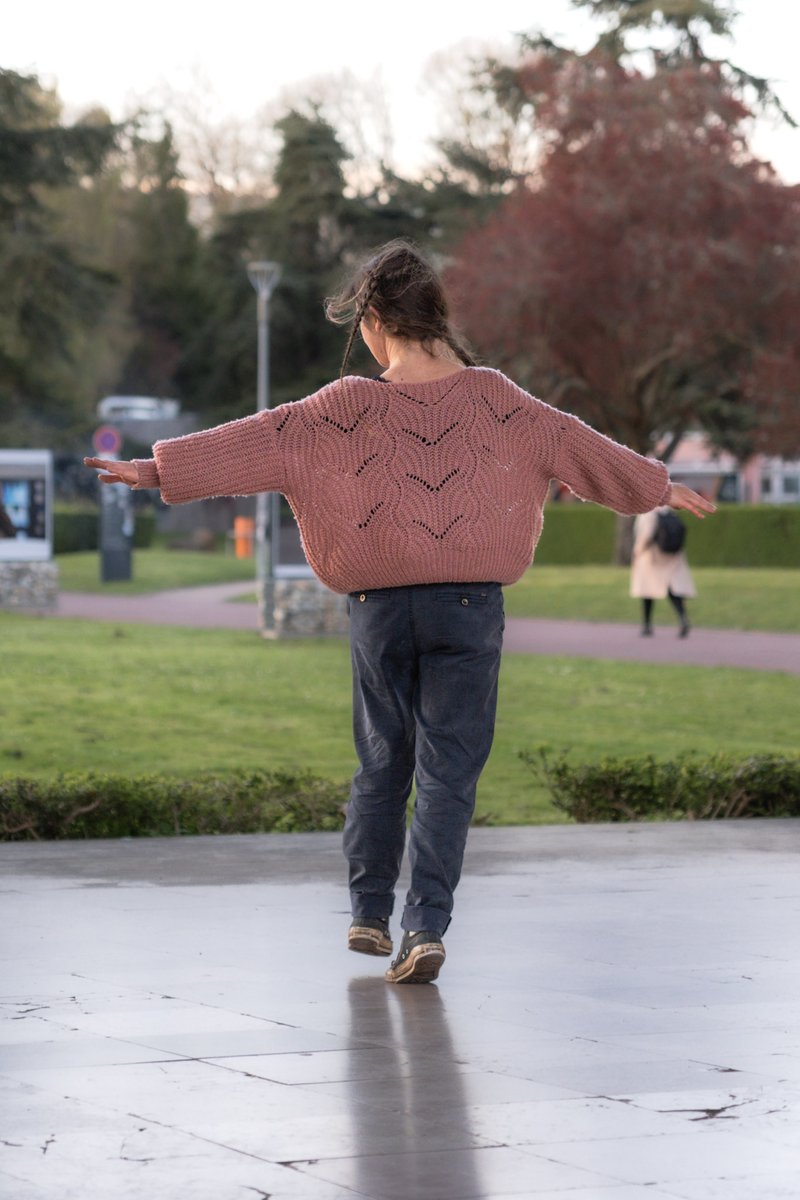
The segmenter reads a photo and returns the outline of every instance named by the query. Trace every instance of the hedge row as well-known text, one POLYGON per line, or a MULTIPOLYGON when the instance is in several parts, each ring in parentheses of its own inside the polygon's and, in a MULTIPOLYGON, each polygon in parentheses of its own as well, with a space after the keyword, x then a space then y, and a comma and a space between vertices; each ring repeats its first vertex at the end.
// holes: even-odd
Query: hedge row
MULTIPOLYGON (((712 519, 700 522, 689 516, 684 517, 688 532, 686 550, 691 563, 696 566, 800 568, 800 505, 721 505, 712 519)), ((607 510, 590 504, 552 503, 546 507, 543 533, 536 555, 537 564, 546 565, 608 564, 612 561, 615 531, 615 515, 607 510)))
POLYGON ((800 817, 800 756, 754 756, 744 759, 722 754, 704 758, 688 755, 661 763, 650 756, 642 758, 605 758, 593 763, 569 764, 566 752, 555 754, 543 747, 534 753, 522 751, 520 756, 549 790, 554 806, 580 823, 635 821, 645 819, 682 819, 699 820, 752 817, 800 817))
MULTIPOLYGON (((90 550, 97 550, 99 545, 99 510, 91 508, 55 506, 53 516, 54 551, 56 554, 90 550)), ((155 514, 151 511, 137 510, 135 514, 133 546, 138 549, 146 548, 151 545, 155 531, 155 514)))
POLYGON ((279 831, 284 832, 335 830, 342 828, 348 787, 305 773, 252 771, 185 779, 160 776, 125 777, 87 773, 63 775, 54 779, 0 778, 0 841, 161 836, 279 831))
MULTIPOLYGON (((720 507, 712 520, 701 522, 687 516, 687 553, 694 566, 761 567, 800 567, 800 506, 728 505, 720 507)), ((612 562, 615 536, 615 515, 608 510, 591 504, 551 503, 546 508, 544 530, 535 559, 540 565, 604 565, 612 562)), ((98 510, 57 506, 54 513, 54 540, 56 553, 98 549, 99 532, 98 510)), ((155 528, 155 513, 138 509, 135 519, 134 547, 145 548, 152 544, 155 528)))

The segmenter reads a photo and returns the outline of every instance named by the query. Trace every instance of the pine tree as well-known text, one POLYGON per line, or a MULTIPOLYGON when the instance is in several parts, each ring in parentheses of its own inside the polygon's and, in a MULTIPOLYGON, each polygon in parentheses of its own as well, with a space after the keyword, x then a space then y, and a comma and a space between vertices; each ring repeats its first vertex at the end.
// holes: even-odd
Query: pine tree
POLYGON ((68 443, 81 419, 85 398, 77 394, 70 371, 74 335, 96 318, 111 285, 107 276, 77 260, 58 230, 58 220, 48 203, 58 189, 99 173, 119 133, 109 121, 61 125, 58 97, 42 88, 36 77, 0 69, 0 276, 4 282, 0 294, 0 440, 6 445, 30 443, 45 436, 54 443, 68 443))

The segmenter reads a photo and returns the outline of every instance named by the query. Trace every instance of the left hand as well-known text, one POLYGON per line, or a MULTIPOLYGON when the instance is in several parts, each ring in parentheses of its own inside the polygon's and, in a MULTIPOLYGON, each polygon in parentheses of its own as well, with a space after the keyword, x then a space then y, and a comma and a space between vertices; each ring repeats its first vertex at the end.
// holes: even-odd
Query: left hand
POLYGON ((123 483, 130 487, 138 486, 139 480, 138 467, 132 462, 86 457, 83 461, 85 466, 99 469, 102 473, 98 476, 100 483, 104 484, 123 483))
POLYGON ((706 515, 716 513, 716 507, 713 503, 683 484, 671 483, 669 492, 666 501, 667 505, 675 509, 685 509, 702 520, 706 515))

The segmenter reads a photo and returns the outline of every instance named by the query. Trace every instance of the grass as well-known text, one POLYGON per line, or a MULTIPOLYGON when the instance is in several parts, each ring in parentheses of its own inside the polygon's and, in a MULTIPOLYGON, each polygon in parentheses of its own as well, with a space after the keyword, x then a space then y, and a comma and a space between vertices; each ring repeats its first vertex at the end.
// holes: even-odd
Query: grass
MULTIPOLYGON (((350 737, 350 677, 347 644, 338 640, 273 643, 247 633, 45 619, 0 613, 4 687, 0 701, 0 774, 43 777, 67 770, 94 770, 130 775, 157 771, 178 775, 233 768, 306 769, 335 780, 347 779, 355 764, 350 737)), ((479 788, 478 815, 498 823, 537 823, 563 820, 516 754, 545 742, 554 747, 573 746, 575 759, 593 759, 605 753, 674 755, 683 751, 779 754, 796 745, 796 678, 780 673, 607 662, 506 654, 504 659, 495 746, 479 788)))
MULTIPOLYGON (((756 568, 692 568, 699 597, 689 603, 690 617, 694 625, 715 628, 793 632, 800 632, 800 606, 797 602, 800 573, 795 570, 756 568)), ((507 615, 517 617, 538 617, 634 623, 640 618, 640 603, 628 596, 629 574, 628 569, 611 566, 534 566, 520 581, 505 591, 507 615)), ((674 615, 667 601, 657 603, 655 610, 656 620, 673 621, 674 615)))
POLYGON ((241 559, 222 553, 175 550, 158 546, 144 550, 133 551, 132 560, 132 580, 103 584, 100 579, 100 557, 97 551, 84 551, 59 555, 55 558, 59 568, 60 586, 63 591, 93 592, 111 595, 135 595, 177 588, 255 580, 255 568, 253 559, 241 559))
MULTIPOLYGON (((800 572, 781 569, 739 568, 699 568, 693 571, 700 595, 689 607, 694 625, 719 628, 800 632, 800 607, 797 603, 800 572)), ((633 623, 639 620, 639 603, 628 596, 628 570, 611 566, 536 566, 505 593, 507 615, 633 623)), ((100 592, 110 595, 132 595, 174 588, 254 580, 254 561, 217 553, 170 550, 163 546, 134 552, 132 581, 104 584, 99 580, 99 558, 97 552, 82 552, 58 556, 61 589, 68 591, 100 592)), ((666 601, 655 609, 657 621, 674 619, 666 601)), ((255 601, 255 590, 240 600, 255 601)))

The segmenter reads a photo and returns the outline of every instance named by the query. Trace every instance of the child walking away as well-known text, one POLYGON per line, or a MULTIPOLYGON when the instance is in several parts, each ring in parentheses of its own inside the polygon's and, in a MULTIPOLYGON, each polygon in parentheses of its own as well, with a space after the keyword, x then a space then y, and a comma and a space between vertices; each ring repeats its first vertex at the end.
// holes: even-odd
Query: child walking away
POLYGON ((637 516, 634 525, 634 541, 632 558, 630 596, 642 599, 642 636, 653 636, 652 618, 654 601, 668 597, 679 619, 679 638, 688 637, 690 627, 685 600, 696 596, 696 590, 684 550, 686 531, 682 523, 669 507, 662 506, 653 511, 637 516))
POLYGON ((642 457, 525 392, 497 370, 477 365, 452 329, 442 282, 417 247, 395 240, 364 262, 326 309, 330 320, 350 326, 341 377, 301 400, 199 433, 156 443, 152 458, 130 462, 85 461, 101 471, 101 482, 160 489, 164 502, 174 504, 210 497, 282 491, 297 519, 308 561, 324 584, 348 597, 353 683, 353 721, 357 766, 344 831, 352 917, 347 943, 355 952, 388 957, 395 951, 389 926, 406 840, 406 807, 414 781, 417 795, 407 842, 411 880, 401 915, 402 939, 385 978, 392 983, 429 983, 439 975, 479 777, 492 744, 504 619, 502 587, 519 579, 533 559, 551 479, 562 481, 580 496, 631 515, 665 504, 702 516, 715 508, 684 485, 671 484, 665 465, 642 457), (381 370, 376 379, 344 375, 354 339, 360 333, 381 370))

